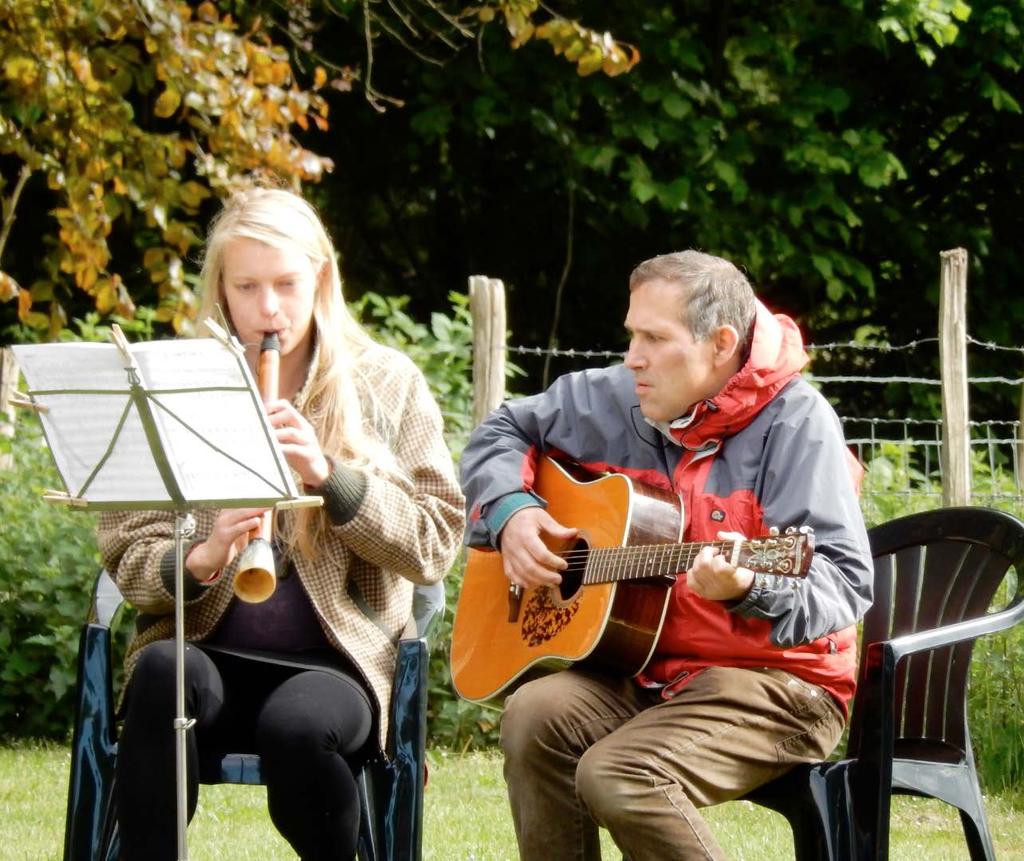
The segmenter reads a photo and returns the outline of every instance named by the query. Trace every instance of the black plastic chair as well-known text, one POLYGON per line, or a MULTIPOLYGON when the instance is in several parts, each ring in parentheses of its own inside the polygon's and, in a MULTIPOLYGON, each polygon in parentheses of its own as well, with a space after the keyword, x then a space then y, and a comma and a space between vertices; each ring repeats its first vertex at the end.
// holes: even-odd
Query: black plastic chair
MULTIPOLYGON (((428 641, 444 609, 444 585, 417 586, 413 596, 417 637, 399 640, 388 736, 388 757, 369 761, 358 777, 361 811, 358 857, 363 861, 417 861, 421 858, 423 797, 425 783, 428 641)), ((96 582, 90 612, 80 637, 76 710, 65 834, 64 861, 115 861, 120 849, 112 794, 117 745, 111 665, 111 625, 122 603, 122 596, 106 571, 102 571, 96 582)), ((220 761, 218 774, 201 774, 202 783, 262 784, 259 756, 248 754, 229 754, 220 761)))
POLYGON ((869 530, 875 569, 875 601, 863 622, 861 662, 845 760, 801 766, 745 797, 785 815, 793 829, 797 861, 888 858, 891 794, 937 798, 958 808, 971 859, 995 859, 971 746, 967 712, 967 685, 974 642, 978 637, 1010 628, 1024 617, 1024 523, 1007 513, 985 508, 950 508, 909 515, 869 530), (1015 593, 1000 611, 987 612, 1011 569, 1016 569, 1015 593))

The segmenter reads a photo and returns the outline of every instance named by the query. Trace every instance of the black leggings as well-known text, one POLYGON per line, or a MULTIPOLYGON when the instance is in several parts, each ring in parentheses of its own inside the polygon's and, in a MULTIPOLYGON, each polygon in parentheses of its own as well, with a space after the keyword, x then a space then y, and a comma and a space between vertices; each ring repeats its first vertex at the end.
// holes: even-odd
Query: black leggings
MULTIPOLYGON (((197 721, 187 734, 188 817, 191 821, 197 803, 200 769, 209 774, 225 752, 256 753, 260 756, 271 820, 303 861, 354 858, 360 822, 356 778, 375 724, 369 698, 358 681, 332 672, 289 667, 201 650, 189 644, 185 651, 185 713, 197 721)), ((175 666, 173 641, 158 641, 143 649, 127 692, 124 723, 116 765, 116 794, 123 861, 156 861, 176 858, 175 734, 175 666)))

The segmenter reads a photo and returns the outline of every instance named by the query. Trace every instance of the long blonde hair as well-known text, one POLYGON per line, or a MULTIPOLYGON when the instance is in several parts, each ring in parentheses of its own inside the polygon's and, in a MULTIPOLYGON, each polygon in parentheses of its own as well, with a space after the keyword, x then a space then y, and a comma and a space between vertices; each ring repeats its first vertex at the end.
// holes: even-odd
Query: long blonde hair
MULTIPOLYGON (((297 248, 308 256, 319 276, 313 311, 313 328, 317 345, 315 367, 310 368, 301 410, 313 427, 324 453, 338 462, 361 468, 372 466, 397 477, 401 472, 390 449, 379 437, 366 429, 375 426, 376 404, 372 387, 360 379, 354 360, 374 342, 349 311, 342 294, 342 284, 335 251, 320 218, 308 201, 288 190, 253 186, 230 196, 209 227, 200 277, 201 285, 200 320, 219 319, 218 306, 227 313, 222 274, 225 248, 234 240, 245 237, 278 248, 297 248)), ((308 558, 315 554, 329 526, 324 511, 315 509, 299 509, 293 517, 281 518, 281 535, 290 550, 296 548, 308 558)))

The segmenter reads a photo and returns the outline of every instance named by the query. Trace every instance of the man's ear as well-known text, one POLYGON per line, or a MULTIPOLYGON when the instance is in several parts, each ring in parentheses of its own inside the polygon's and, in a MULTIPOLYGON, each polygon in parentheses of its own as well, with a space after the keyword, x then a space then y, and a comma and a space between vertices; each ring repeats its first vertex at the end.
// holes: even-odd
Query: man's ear
POLYGON ((738 355, 739 345, 739 337, 737 329, 730 325, 721 325, 714 333, 712 337, 714 350, 714 362, 718 367, 733 361, 738 355))

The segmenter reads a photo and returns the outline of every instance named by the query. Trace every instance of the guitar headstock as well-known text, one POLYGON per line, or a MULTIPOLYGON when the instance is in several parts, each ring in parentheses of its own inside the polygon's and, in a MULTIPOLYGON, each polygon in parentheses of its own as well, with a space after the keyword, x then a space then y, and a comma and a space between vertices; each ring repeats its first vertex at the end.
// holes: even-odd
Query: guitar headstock
POLYGON ((740 553, 738 565, 759 573, 779 575, 802 578, 807 575, 814 550, 813 531, 810 527, 789 527, 785 532, 747 541, 743 543, 740 553))

